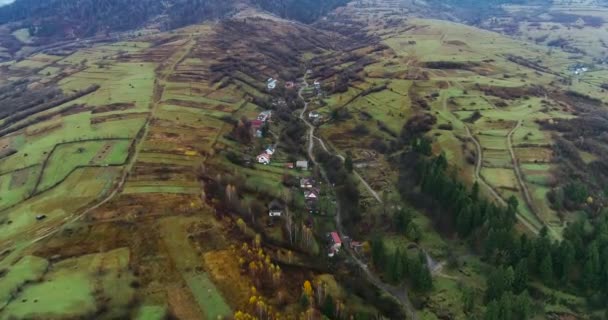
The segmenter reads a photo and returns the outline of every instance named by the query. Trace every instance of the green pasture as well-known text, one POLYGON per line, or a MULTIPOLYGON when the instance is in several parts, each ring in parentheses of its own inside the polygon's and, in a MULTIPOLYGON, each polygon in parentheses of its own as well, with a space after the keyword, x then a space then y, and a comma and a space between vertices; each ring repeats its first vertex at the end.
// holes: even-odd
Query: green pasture
POLYGON ((112 140, 102 141, 96 141, 78 142, 60 145, 55 148, 53 153, 49 157, 39 185, 37 189, 39 191, 48 189, 63 179, 77 167, 84 166, 93 166, 116 165, 122 164, 126 161, 128 148, 130 144, 130 140, 122 140, 116 141, 112 140), (105 147, 110 147, 110 152, 103 154, 102 152, 105 147))
POLYGON ((48 261, 42 258, 33 256, 23 256, 20 260, 5 271, 6 272, 0 279, 0 309, 5 307, 18 293, 20 289, 29 283, 39 281, 45 273, 49 265, 48 261))
POLYGON ((493 168, 482 168, 481 174, 489 184, 496 188, 518 188, 518 185, 515 173, 513 169, 493 168))
MULTIPOLYGON (((104 299, 111 313, 118 317, 126 315, 129 302, 133 298, 134 290, 128 285, 132 276, 128 270, 129 249, 117 249, 106 253, 93 254, 67 259, 51 265, 49 269, 40 282, 31 282, 26 284, 0 313, 0 319, 27 318, 67 318, 90 317, 98 310, 99 306, 97 300, 104 299)), ((40 258, 31 258, 27 263, 26 268, 34 271, 29 271, 31 276, 40 277, 40 273, 46 269, 47 262, 40 258)), ((29 276, 25 270, 22 279, 25 280, 29 276)))
POLYGON ((186 282, 195 299, 207 317, 207 319, 216 319, 230 316, 232 313, 230 306, 227 304, 218 288, 215 286, 206 273, 197 273, 195 274, 191 272, 185 275, 186 282))
POLYGON ((29 167, 23 169, 0 175, 0 210, 25 200, 34 190, 35 184, 40 173, 41 165, 37 165, 29 167))
POLYGON ((80 209, 106 194, 119 174, 120 168, 109 167, 105 168, 78 168, 62 183, 56 187, 17 204, 14 208, 3 213, 5 218, 4 223, 0 225, 0 241, 32 236, 34 231, 58 225, 64 223, 64 219, 76 214, 80 209), (44 214, 48 217, 42 221, 37 221, 36 216, 40 214, 44 214))

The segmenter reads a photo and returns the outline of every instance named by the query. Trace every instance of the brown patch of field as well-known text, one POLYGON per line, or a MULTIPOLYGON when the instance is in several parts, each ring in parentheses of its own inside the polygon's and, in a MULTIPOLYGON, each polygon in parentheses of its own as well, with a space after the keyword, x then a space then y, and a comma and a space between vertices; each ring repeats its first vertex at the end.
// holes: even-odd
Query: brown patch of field
POLYGON ((60 112, 62 116, 67 116, 85 112, 89 111, 93 108, 85 105, 73 105, 65 109, 60 112))
POLYGON ((517 157, 520 162, 529 162, 536 163, 540 162, 544 163, 551 162, 554 156, 554 152, 551 148, 537 147, 515 147, 514 150, 517 157))
POLYGON ((56 117, 48 121, 44 122, 43 124, 39 125, 30 126, 26 128, 25 132, 28 137, 32 137, 39 136, 43 134, 48 134, 54 131, 63 127, 63 121, 60 117, 56 117))
POLYGON ((192 181, 197 179, 195 170, 190 166, 185 166, 154 163, 137 162, 131 174, 130 180, 141 181, 159 180, 164 181, 170 180, 174 181, 179 180, 187 180, 192 181))
POLYGON ((206 110, 210 110, 214 109, 214 106, 205 103, 193 101, 176 99, 169 99, 163 102, 165 104, 173 105, 190 108, 201 109, 206 110))
POLYGON ((104 116, 92 117, 90 120, 90 124, 92 125, 106 122, 124 120, 129 119, 142 118, 146 117, 149 113, 150 112, 138 112, 134 113, 116 114, 115 114, 104 116))
POLYGON ((135 104, 133 103, 116 103, 114 104, 100 106, 93 108, 92 113, 93 114, 103 113, 117 111, 123 111, 135 108, 135 104))
POLYGON ((462 41, 458 40, 447 40, 449 41, 445 41, 445 43, 450 45, 457 46, 464 46, 468 47, 468 44, 462 41))
POLYGON ((136 194, 122 195, 115 200, 104 205, 87 215, 86 219, 91 221, 115 219, 136 220, 141 218, 195 213, 201 206, 201 202, 198 196, 181 194, 168 194, 136 194))
POLYGON ((214 283, 219 287, 227 301, 230 301, 232 305, 242 306, 247 304, 249 296, 250 289, 253 285, 248 277, 242 276, 238 261, 238 256, 232 250, 221 250, 209 252, 204 254, 204 260, 205 266, 214 283))
POLYGON ((16 149, 11 147, 12 143, 12 139, 11 137, 8 137, 0 139, 0 158, 3 158, 12 154, 16 153, 17 151, 16 149))
POLYGON ((11 189, 18 188, 23 186, 27 183, 29 176, 30 172, 31 171, 27 168, 24 169, 18 170, 12 173, 11 178, 10 187, 11 189))

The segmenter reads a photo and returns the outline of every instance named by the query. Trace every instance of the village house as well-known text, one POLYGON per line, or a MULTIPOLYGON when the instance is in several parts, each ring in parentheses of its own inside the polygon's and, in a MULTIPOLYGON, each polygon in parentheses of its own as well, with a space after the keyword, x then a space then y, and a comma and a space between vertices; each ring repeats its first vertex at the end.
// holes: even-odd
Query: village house
POLYGON ((261 164, 267 165, 270 164, 271 157, 270 155, 266 153, 263 153, 257 156, 257 162, 261 164))
POLYGON ((318 189, 313 187, 304 191, 304 194, 305 200, 313 201, 317 201, 319 197, 319 191, 318 189))
POLYGON ((275 89, 277 84, 277 80, 273 78, 269 78, 267 81, 267 87, 270 91, 271 90, 275 89))
POLYGON ((283 211, 283 207, 279 201, 277 200, 273 200, 269 205, 269 216, 272 217, 278 217, 282 216, 283 211))
POLYGON ((310 111, 308 117, 309 115, 309 119, 317 119, 322 115, 316 111, 310 111))
POLYGON ((272 111, 271 110, 267 110, 262 112, 258 115, 257 121, 258 120, 265 122, 270 119, 272 115, 272 111))
POLYGON ((315 79, 314 84, 315 89, 320 90, 321 88, 321 84, 317 79, 316 81, 315 79))
POLYGON ((330 233, 330 246, 328 255, 329 257, 333 257, 336 253, 338 253, 342 245, 342 241, 338 233, 334 231, 330 233))
POLYGON ((300 181, 300 187, 303 189, 309 189, 314 187, 315 185, 314 180, 311 178, 301 178, 300 181))
POLYGON ((287 81, 285 84, 285 88, 288 89, 293 89, 295 86, 294 82, 290 81, 287 81))
POLYGON ((251 128, 251 129, 256 137, 259 138, 260 138, 263 136, 262 127, 264 124, 264 122, 260 120, 252 120, 251 122, 250 120, 251 128))
POLYGON ((275 148, 272 146, 268 146, 265 151, 265 153, 271 156, 275 153, 275 148))
POLYGON ((308 170, 308 161, 302 160, 296 162, 296 168, 299 169, 304 170, 308 170))

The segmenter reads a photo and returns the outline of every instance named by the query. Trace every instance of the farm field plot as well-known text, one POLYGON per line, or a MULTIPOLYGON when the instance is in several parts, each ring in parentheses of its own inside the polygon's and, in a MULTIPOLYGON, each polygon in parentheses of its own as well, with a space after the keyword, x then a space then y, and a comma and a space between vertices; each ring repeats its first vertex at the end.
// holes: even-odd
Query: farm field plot
POLYGON ((519 148, 514 148, 514 150, 516 157, 520 163, 528 162, 535 163, 542 163, 551 162, 554 156, 554 152, 551 148, 531 147, 517 147, 519 148))
POLYGON ((0 176, 0 210, 1 210, 20 202, 26 199, 29 195, 35 191, 34 189, 40 173, 41 168, 40 164, 7 173, 0 176))
POLYGON ((173 180, 167 181, 161 181, 153 180, 151 181, 128 181, 125 185, 123 192, 125 194, 152 193, 186 194, 196 194, 200 193, 200 185, 195 181, 177 181, 173 180))
POLYGON ((120 172, 119 168, 111 167, 101 168, 79 168, 72 172, 63 183, 54 188, 33 197, 16 205, 9 210, 2 212, 4 219, 0 227, 0 243, 10 240, 16 241, 22 237, 28 237, 43 234, 43 231, 63 223, 64 219, 75 215, 80 209, 107 193, 120 172), (34 218, 40 214, 44 214, 48 216, 44 221, 38 221, 34 218), (80 190, 76 194, 74 190, 80 190))
POLYGON ((555 168, 555 164, 543 163, 539 164, 531 163, 524 163, 520 165, 521 169, 526 181, 530 184, 535 184, 541 186, 549 186, 551 182, 552 178, 551 171, 555 168))
POLYGON ((139 112, 147 110, 151 101, 153 91, 154 77, 154 64, 147 63, 120 62, 111 64, 103 68, 96 66, 92 66, 82 71, 72 75, 62 80, 59 84, 63 90, 68 92, 82 90, 92 85, 100 85, 99 89, 91 94, 75 100, 69 103, 82 103, 91 106, 99 106, 108 105, 114 103, 132 103, 136 106, 128 112, 139 112))
POLYGON ((481 175, 493 186, 499 189, 503 189, 516 190, 518 189, 517 179, 513 170, 512 169, 492 168, 483 168, 481 171, 481 175))
POLYGON ((49 189, 66 178, 72 171, 79 167, 94 166, 117 165, 122 165, 126 161, 130 140, 102 140, 100 141, 77 142, 58 145, 50 155, 47 161, 39 184, 37 188, 38 192, 49 189))

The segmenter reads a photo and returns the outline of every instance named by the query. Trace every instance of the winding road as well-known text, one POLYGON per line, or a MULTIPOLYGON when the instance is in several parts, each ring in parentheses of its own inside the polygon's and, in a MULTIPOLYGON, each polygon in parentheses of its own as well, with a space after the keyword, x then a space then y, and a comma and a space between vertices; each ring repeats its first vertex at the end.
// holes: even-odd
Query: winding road
MULTIPOLYGON (((398 288, 387 284, 383 282, 373 273, 369 269, 366 263, 362 262, 348 246, 343 247, 348 254, 351 260, 360 267, 369 281, 377 287, 399 302, 409 319, 418 320, 417 316, 409 298, 408 291, 404 288, 398 288)), ((307 120, 305 115, 308 108, 308 103, 302 95, 303 90, 307 88, 308 84, 305 78, 302 81, 302 86, 298 92, 298 96, 304 103, 304 107, 298 117, 308 126, 308 142, 307 153, 312 162, 316 164, 316 160, 314 156, 314 145, 316 139, 327 153, 331 153, 326 146, 323 140, 314 135, 315 127, 307 120)), ((336 207, 335 222, 339 233, 343 235, 345 234, 342 222, 340 206, 339 201, 336 201, 336 207)), ((353 171, 356 176, 370 192, 378 202, 382 203, 381 199, 378 195, 359 174, 353 171)), ((344 161, 344 157, 336 153, 332 153, 335 155, 344 161)), ((323 172, 325 180, 329 181, 323 172)))

